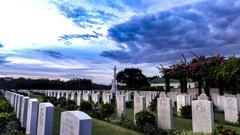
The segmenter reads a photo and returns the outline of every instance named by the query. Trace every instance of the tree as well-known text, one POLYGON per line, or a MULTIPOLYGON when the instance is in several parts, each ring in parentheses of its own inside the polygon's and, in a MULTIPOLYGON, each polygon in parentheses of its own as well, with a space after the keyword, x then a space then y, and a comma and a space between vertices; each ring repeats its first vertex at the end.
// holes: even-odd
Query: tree
POLYGON ((126 84, 126 86, 130 89, 137 89, 147 86, 149 86, 149 84, 146 76, 141 73, 143 72, 139 69, 135 68, 127 68, 122 71, 118 72, 117 77, 117 79, 118 83, 125 84, 126 84))

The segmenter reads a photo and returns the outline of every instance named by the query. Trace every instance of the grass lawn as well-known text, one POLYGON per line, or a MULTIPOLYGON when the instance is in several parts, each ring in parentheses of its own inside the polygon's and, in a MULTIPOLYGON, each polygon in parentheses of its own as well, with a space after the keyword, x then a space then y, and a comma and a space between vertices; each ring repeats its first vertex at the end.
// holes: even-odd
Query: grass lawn
POLYGON ((31 92, 30 95, 31 98, 35 98, 38 99, 39 102, 42 102, 43 100, 43 99, 42 95, 36 94, 31 92))
MULTIPOLYGON (((140 133, 124 128, 113 124, 111 124, 107 122, 96 119, 93 119, 93 135, 113 135, 111 134, 118 135, 140 135, 140 133)), ((60 127, 60 120, 61 112, 66 110, 63 109, 58 107, 55 107, 54 111, 54 126, 53 135, 59 135, 60 127)))

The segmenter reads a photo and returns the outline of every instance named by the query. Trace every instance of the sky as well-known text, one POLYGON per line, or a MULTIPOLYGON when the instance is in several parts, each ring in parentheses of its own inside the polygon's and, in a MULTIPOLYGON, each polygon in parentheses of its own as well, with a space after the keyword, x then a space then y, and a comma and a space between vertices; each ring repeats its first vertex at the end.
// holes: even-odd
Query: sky
POLYGON ((240 54, 240 0, 5 0, 0 2, 0 75, 3 77, 18 77, 62 79, 65 80, 72 78, 85 78, 92 79, 94 83, 110 84, 113 73, 113 66, 116 65, 119 71, 131 67, 140 68, 146 76, 160 75, 157 67, 161 64, 165 66, 176 62, 182 59, 182 54, 188 58, 194 57, 193 53, 199 55, 221 55, 228 56, 240 54))

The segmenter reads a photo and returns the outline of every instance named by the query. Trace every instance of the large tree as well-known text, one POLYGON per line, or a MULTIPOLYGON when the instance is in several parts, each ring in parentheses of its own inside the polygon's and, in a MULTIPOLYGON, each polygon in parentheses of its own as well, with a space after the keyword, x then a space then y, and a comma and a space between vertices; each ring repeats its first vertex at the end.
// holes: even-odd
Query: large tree
POLYGON ((141 70, 136 68, 127 68, 122 71, 118 72, 117 77, 117 79, 118 83, 125 84, 126 84, 126 86, 130 89, 137 89, 147 86, 149 86, 149 84, 146 76, 144 75, 143 74, 141 70))

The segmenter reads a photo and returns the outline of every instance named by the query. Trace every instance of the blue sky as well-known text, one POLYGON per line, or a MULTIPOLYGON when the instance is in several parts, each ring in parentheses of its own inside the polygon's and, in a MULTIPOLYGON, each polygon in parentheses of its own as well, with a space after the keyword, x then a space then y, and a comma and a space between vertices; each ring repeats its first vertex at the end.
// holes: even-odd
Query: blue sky
POLYGON ((131 0, 26 0, 7 0, 0 2, 0 69, 1 76, 25 77, 40 78, 57 78, 66 79, 78 77, 91 79, 95 82, 99 83, 110 84, 113 72, 112 69, 115 64, 120 70, 129 67, 137 67, 142 69, 146 76, 159 75, 156 67, 160 64, 167 65, 182 59, 181 55, 183 54, 188 58, 193 57, 192 52, 201 55, 213 55, 220 54, 226 56, 240 54, 240 0, 131 0))

